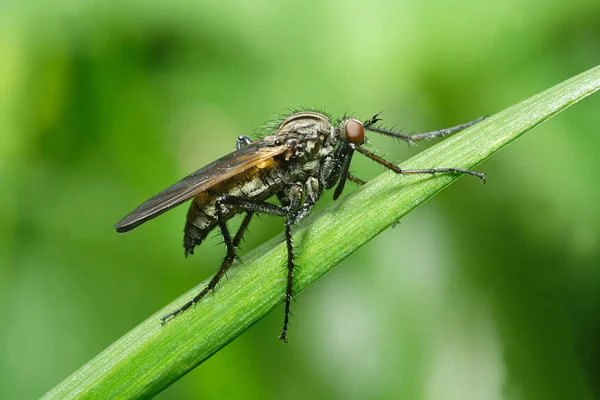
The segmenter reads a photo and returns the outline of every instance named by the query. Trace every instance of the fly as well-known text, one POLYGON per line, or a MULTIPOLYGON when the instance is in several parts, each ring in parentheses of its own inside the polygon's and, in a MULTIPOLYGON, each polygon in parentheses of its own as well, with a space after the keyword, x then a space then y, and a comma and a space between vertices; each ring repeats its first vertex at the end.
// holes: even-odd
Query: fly
POLYGON ((267 214, 284 218, 287 250, 287 281, 283 327, 279 339, 286 342, 293 291, 293 279, 295 265, 292 226, 306 216, 319 199, 324 189, 334 188, 333 199, 338 199, 348 180, 361 184, 366 183, 349 173, 352 156, 357 152, 400 175, 419 174, 434 175, 440 173, 473 175, 485 183, 485 174, 459 168, 403 169, 363 148, 366 141, 365 131, 378 133, 412 143, 420 140, 436 138, 459 131, 480 122, 484 117, 453 127, 421 134, 409 135, 380 127, 379 113, 364 122, 352 117, 335 120, 320 112, 300 111, 287 116, 271 133, 255 141, 244 135, 238 137, 235 151, 207 165, 159 193, 142 204, 115 225, 117 233, 127 232, 173 208, 193 198, 187 214, 183 244, 186 257, 218 226, 226 248, 226 256, 218 271, 203 290, 179 308, 161 317, 162 325, 198 302, 213 289, 237 258, 237 249, 254 214, 267 214), (227 226, 227 221, 237 214, 245 214, 238 230, 233 236, 227 226), (278 198, 280 206, 265 201, 274 196, 278 198))

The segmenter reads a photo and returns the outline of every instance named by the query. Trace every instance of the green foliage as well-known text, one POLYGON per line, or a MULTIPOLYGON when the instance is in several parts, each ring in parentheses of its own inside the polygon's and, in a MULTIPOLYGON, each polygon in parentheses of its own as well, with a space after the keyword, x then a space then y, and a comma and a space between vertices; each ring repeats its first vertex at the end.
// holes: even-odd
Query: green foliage
MULTIPOLYGON (((186 209, 182 206, 126 235, 116 235, 112 224, 150 195, 235 148, 235 139, 292 107, 322 107, 334 117, 352 113, 361 120, 383 110, 384 123, 411 133, 443 128, 497 112, 598 64, 600 2, 501 1, 391 1, 352 2, 305 0, 301 2, 143 1, 7 1, 0 3, 0 213, 0 385, 3 399, 39 398, 158 309, 215 272, 224 254, 218 238, 212 238, 186 260, 180 242, 186 209)), ((297 298, 288 346, 278 343, 282 309, 272 313, 156 397, 163 399, 199 398, 292 399, 555 399, 600 397, 598 319, 600 304, 600 185, 595 184, 600 167, 599 96, 593 97, 546 123, 476 168, 489 176, 486 186, 466 177, 404 217, 396 228, 383 231, 297 298)), ((282 232, 281 220, 266 217, 252 222, 243 249, 251 251, 282 232)), ((371 134, 372 149, 393 161, 406 160, 429 145, 410 147, 371 134)), ((386 174, 398 186, 388 187, 390 197, 448 179, 397 179, 386 174)), ((382 168, 356 155, 351 172, 368 181, 380 174, 382 168)), ((382 228, 401 214, 383 202, 368 215, 383 215, 382 228)), ((376 186, 375 182, 349 199, 336 202, 331 216, 376 186)), ((314 225, 307 225, 298 246, 311 250, 314 225)), ((224 296, 236 276, 224 281, 216 296, 224 296)), ((247 263, 235 272, 252 274, 247 253, 240 253, 247 263)), ((331 194, 325 193, 317 208, 329 207, 331 194)), ((450 147, 463 153, 471 144, 450 147)), ((499 121, 503 127, 518 122, 499 121)))

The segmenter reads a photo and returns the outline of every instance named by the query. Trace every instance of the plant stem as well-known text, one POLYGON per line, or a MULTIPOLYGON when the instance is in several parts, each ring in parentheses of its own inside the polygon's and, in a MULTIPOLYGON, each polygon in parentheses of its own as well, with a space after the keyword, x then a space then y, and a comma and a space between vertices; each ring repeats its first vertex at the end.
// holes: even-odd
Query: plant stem
MULTIPOLYGON (((96 398, 128 398, 151 397, 167 387, 208 358, 282 303, 284 296, 286 275, 283 270, 286 263, 285 244, 281 234, 248 254, 243 263, 232 268, 228 278, 215 293, 162 327, 159 318, 189 299, 207 284, 203 283, 153 315, 66 379, 46 395, 45 399, 96 398)), ((400 176, 386 172, 345 198, 308 217, 294 229, 298 265, 302 266, 295 274, 294 291, 298 294, 375 236, 459 177, 451 175, 423 176, 400 176)), ((600 89, 600 67, 596 67, 503 111, 474 126, 443 141, 402 164, 402 168, 443 167, 451 166, 471 169, 522 134, 573 104, 600 89)))

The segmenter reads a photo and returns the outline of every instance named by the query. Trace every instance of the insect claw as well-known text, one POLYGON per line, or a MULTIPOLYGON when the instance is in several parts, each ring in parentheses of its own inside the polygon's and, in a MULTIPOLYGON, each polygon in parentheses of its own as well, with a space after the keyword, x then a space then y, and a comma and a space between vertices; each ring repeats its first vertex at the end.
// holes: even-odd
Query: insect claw
POLYGON ((161 324, 162 326, 166 326, 166 325, 170 319, 176 315, 176 314, 177 313, 171 312, 165 315, 160 318, 161 324))
POLYGON ((378 123, 378 122, 382 120, 378 118, 379 116, 383 111, 381 111, 377 113, 372 117, 370 119, 363 122, 363 126, 366 128, 367 127, 372 126, 378 123))
POLYGON ((372 118, 373 123, 377 123, 378 122, 382 120, 379 117, 383 112, 384 111, 380 111, 376 113, 372 118))

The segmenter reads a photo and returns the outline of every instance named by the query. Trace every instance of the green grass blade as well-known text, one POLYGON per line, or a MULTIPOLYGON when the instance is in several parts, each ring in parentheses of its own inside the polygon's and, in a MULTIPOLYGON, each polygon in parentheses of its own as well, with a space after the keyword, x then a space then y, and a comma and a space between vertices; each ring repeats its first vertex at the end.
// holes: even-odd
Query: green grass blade
MULTIPOLYGON (((153 315, 46 394, 45 399, 96 398, 129 398, 152 397, 208 358, 282 303, 285 289, 285 275, 286 251, 280 235, 248 254, 243 265, 236 265, 214 296, 210 296, 163 327, 158 318, 187 300, 204 286, 206 281, 153 315)), ((298 293, 317 280, 365 243, 455 180, 457 176, 441 175, 435 177, 399 176, 386 172, 355 192, 318 213, 310 216, 294 229, 298 264, 303 266, 296 272, 295 289, 298 293)), ((600 67, 596 67, 503 111, 478 124, 443 141, 402 164, 403 168, 436 167, 453 167, 472 168, 527 131, 589 95, 600 89, 600 67)), ((275 341, 279 332, 272 332, 275 341)))

